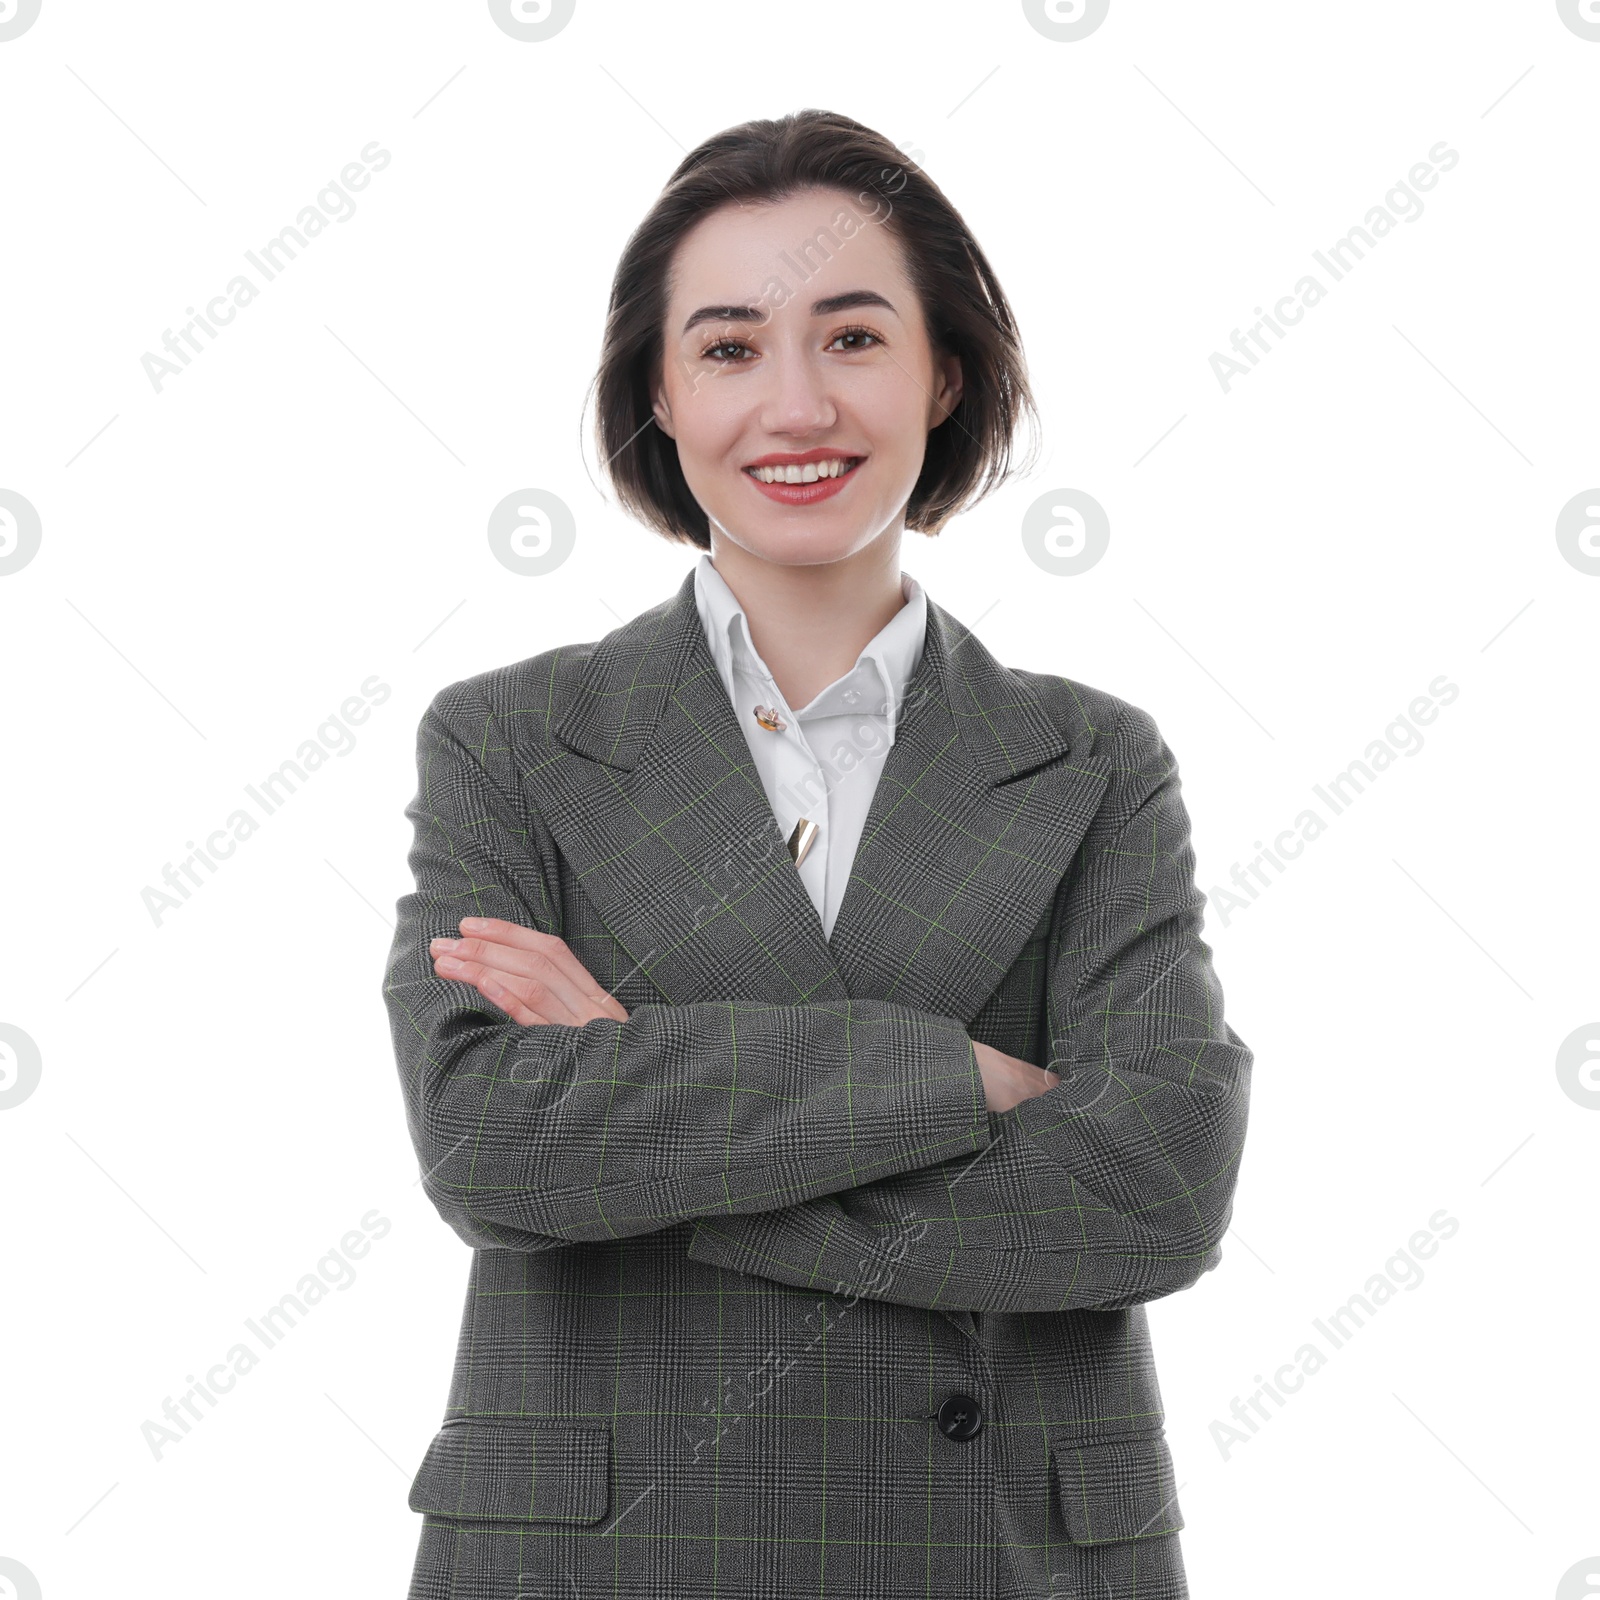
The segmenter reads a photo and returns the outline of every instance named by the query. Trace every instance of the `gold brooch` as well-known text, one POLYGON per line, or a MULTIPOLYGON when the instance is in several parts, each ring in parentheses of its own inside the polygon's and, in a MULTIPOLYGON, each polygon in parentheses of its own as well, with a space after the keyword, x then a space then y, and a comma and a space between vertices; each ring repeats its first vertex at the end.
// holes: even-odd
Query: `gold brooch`
POLYGON ((788 848, 798 867, 803 862, 820 831, 817 823, 802 817, 797 823, 788 840, 788 848))
POLYGON ((762 705, 758 704, 753 708, 755 718, 761 726, 769 731, 781 731, 786 725, 776 711, 762 705))

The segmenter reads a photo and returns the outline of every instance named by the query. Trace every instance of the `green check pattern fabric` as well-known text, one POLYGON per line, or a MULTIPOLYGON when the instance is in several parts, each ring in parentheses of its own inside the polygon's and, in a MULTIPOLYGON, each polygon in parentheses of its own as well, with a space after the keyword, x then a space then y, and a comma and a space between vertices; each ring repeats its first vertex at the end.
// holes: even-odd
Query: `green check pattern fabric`
POLYGON ((1246 1129, 1251 1053, 1223 1018, 1175 758, 1148 713, 1080 681, 1004 667, 936 602, 830 938, 790 858, 698 622, 691 573, 672 596, 593 643, 564 646, 445 687, 420 719, 411 858, 383 987, 410 1130, 431 1202, 473 1253, 446 1411, 409 1494, 422 1522, 410 1600, 485 1600, 554 1593, 634 1600, 826 1596, 1184 1600, 1180 1510, 1144 1305, 1189 1286, 1219 1263, 1246 1129), (557 935, 629 1011, 628 1021, 521 1027, 468 985, 435 977, 428 944, 473 914, 557 935), (973 1039, 1059 1072, 1060 1085, 1002 1115, 986 1110, 973 1039), (949 1396, 975 1401, 982 1428, 957 1440, 937 1420, 949 1396))

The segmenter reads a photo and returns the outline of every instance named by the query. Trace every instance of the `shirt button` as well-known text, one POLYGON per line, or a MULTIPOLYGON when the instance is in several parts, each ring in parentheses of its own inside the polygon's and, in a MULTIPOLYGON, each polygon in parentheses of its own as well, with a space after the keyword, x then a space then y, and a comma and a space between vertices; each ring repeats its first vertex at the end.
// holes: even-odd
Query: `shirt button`
POLYGON ((982 1429, 982 1414, 977 1402, 968 1395, 957 1393, 948 1396, 940 1406, 937 1415, 938 1426, 947 1438, 960 1442, 965 1442, 976 1436, 982 1429))

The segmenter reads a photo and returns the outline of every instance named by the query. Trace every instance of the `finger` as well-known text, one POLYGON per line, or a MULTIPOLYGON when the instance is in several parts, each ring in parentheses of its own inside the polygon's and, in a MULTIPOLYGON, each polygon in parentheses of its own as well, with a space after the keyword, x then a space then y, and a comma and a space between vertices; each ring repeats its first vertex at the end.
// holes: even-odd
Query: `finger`
MULTIPOLYGON (((501 919, 487 918, 464 918, 461 923, 463 944, 501 947, 505 960, 505 969, 518 976, 538 976, 571 997, 589 998, 602 988, 561 938, 501 919)), ((476 957, 477 949, 457 950, 458 955, 476 957)))
POLYGON ((548 962, 568 979, 580 985, 593 982, 592 978, 561 938, 502 919, 472 917, 462 919, 459 925, 463 941, 476 941, 503 946, 512 951, 548 962))
POLYGON ((475 985, 484 996, 501 1009, 515 1022, 527 1026, 546 1023, 549 1019, 526 1003, 522 996, 490 976, 486 976, 480 983, 475 985))
MULTIPOLYGON (((484 994, 493 985, 498 985, 494 996, 503 1009, 508 1009, 503 996, 514 997, 538 1021, 580 1026, 600 1014, 615 1014, 581 999, 574 1002, 580 1009, 572 1010, 557 990, 550 987, 541 976, 525 976, 496 969, 481 961, 442 954, 433 958, 437 975, 448 980, 466 982, 484 994)), ((629 1013, 618 1008, 619 1020, 626 1020, 629 1013)))
POLYGON ((453 955, 440 955, 433 958, 436 975, 447 980, 465 983, 496 1003, 517 1021, 525 1021, 529 1016, 538 1015, 540 1019, 570 1023, 572 1019, 559 999, 537 978, 498 971, 477 960, 467 960, 453 955))
POLYGON ((608 998, 575 995, 562 981, 547 973, 525 974, 492 965, 489 960, 466 960, 453 956, 442 955, 434 959, 439 976, 468 982, 481 989, 485 983, 494 982, 515 995, 526 1005, 541 1012, 545 1020, 579 1026, 599 1015, 616 1015, 608 998))
POLYGON ((592 1013, 576 1009, 584 1003, 570 978, 541 951, 465 937, 455 941, 453 950, 434 955, 436 970, 443 976, 479 984, 486 975, 516 986, 517 992, 552 1018, 567 1023, 577 1023, 592 1013))
MULTIPOLYGON (((538 1004, 543 991, 535 979, 497 978, 493 970, 481 970, 476 982, 458 975, 441 973, 440 975, 470 982, 482 992, 485 984, 492 984, 497 981, 520 1001, 525 1008, 538 1004)), ((630 1014, 627 1009, 607 996, 604 999, 610 1014, 620 1021, 628 1021, 630 1014)), ((535 1009, 526 1017, 519 1020, 541 1023, 549 1023, 563 1021, 559 1017, 541 1014, 535 1009)), ((581 1014, 575 1023, 569 1019, 565 1025, 581 1025, 594 1018, 592 1012, 581 1014)))
POLYGON ((456 960, 515 978, 531 978, 540 970, 533 956, 520 948, 480 938, 437 938, 431 941, 430 954, 436 962, 443 960, 456 960))
POLYGON ((521 1025, 548 1024, 552 1019, 542 1014, 530 1004, 528 996, 519 992, 515 986, 501 983, 491 975, 483 974, 477 982, 469 982, 469 986, 521 1025))
POLYGON ((628 1013, 594 978, 560 938, 496 919, 463 919, 463 928, 472 921, 482 922, 484 931, 477 934, 464 933, 450 953, 455 959, 479 965, 513 978, 533 979, 543 986, 560 1019, 577 1025, 597 1014, 625 1021, 628 1013))

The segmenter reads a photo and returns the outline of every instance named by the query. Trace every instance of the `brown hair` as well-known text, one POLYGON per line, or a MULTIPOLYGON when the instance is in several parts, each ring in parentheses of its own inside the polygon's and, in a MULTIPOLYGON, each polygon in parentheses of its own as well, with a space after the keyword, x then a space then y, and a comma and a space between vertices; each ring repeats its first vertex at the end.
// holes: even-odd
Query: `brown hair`
MULTIPOLYGON (((1011 437, 1024 412, 1037 421, 1017 327, 998 280, 958 212, 932 180, 884 136, 841 114, 807 108, 776 119, 753 120, 713 135, 686 156, 624 248, 612 282, 602 354, 591 392, 597 393, 595 434, 607 473, 624 508, 668 539, 710 550, 709 522, 683 477, 674 440, 655 426, 651 403, 661 376, 669 268, 680 241, 705 215, 729 203, 775 202, 812 187, 835 188, 888 215, 884 220, 903 253, 935 349, 961 358, 964 391, 948 418, 929 432, 924 464, 906 507, 906 527, 935 535, 954 514, 990 493, 1012 474, 1011 437)), ((825 254, 836 237, 826 230, 814 241, 825 254)))

